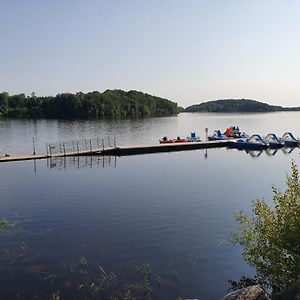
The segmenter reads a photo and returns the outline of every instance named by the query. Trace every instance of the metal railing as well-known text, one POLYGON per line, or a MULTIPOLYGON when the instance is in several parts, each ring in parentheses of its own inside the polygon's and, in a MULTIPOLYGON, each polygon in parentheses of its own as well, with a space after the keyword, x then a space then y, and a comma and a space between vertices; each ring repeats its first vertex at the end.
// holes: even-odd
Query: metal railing
POLYGON ((108 137, 106 138, 98 138, 78 140, 74 141, 51 143, 47 143, 46 146, 46 150, 48 155, 59 154, 64 154, 64 155, 72 153, 76 153, 78 154, 83 153, 100 151, 109 148, 116 148, 117 146, 117 142, 116 137, 112 138, 108 137))

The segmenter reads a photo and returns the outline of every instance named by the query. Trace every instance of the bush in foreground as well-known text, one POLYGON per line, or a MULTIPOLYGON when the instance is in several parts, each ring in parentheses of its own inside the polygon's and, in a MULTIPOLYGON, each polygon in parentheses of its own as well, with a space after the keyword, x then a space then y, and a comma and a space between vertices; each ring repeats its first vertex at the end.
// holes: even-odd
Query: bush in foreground
POLYGON ((253 202, 252 213, 251 217, 246 216, 242 211, 235 215, 236 219, 239 224, 239 231, 233 235, 233 241, 243 246, 243 256, 245 260, 250 266, 255 267, 259 278, 268 286, 272 288, 273 293, 277 292, 288 286, 295 284, 299 284, 300 274, 300 193, 299 171, 296 164, 292 161, 291 174, 286 179, 287 189, 283 192, 273 186, 273 206, 268 205, 264 200, 257 200, 253 202))

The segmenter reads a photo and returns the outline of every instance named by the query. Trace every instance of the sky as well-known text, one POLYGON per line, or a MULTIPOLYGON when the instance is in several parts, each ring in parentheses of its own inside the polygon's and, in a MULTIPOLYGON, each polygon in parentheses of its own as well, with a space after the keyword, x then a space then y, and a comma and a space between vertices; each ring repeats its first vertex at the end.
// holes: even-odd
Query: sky
POLYGON ((108 89, 137 90, 169 99, 184 107, 210 100, 233 98, 246 98, 284 106, 300 106, 300 1, 294 0, 150 0, 0 0, 0 91, 6 91, 11 94, 24 93, 28 95, 34 92, 38 95, 54 95, 64 92, 75 92, 104 91, 108 89))

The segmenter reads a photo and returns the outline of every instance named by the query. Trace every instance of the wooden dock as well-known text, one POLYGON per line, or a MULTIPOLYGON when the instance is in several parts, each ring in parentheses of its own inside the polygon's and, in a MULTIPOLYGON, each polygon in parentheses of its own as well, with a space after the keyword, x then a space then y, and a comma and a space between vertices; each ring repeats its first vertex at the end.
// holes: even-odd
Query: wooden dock
POLYGON ((175 143, 166 144, 146 145, 138 145, 122 146, 114 148, 104 150, 99 154, 120 156, 129 155, 145 154, 163 152, 186 151, 200 149, 215 148, 225 147, 228 145, 228 141, 221 140, 219 141, 211 141, 197 142, 175 143))
POLYGON ((17 155, 11 156, 0 157, 0 162, 22 161, 27 160, 48 159, 46 158, 57 157, 82 156, 89 155, 109 155, 120 156, 133 155, 155 153, 162 152, 185 151, 200 149, 215 148, 225 147, 228 145, 228 141, 220 140, 218 141, 189 142, 183 143, 157 144, 149 145, 139 145, 119 146, 113 147, 99 148, 87 150, 73 151, 60 153, 46 154, 17 155))

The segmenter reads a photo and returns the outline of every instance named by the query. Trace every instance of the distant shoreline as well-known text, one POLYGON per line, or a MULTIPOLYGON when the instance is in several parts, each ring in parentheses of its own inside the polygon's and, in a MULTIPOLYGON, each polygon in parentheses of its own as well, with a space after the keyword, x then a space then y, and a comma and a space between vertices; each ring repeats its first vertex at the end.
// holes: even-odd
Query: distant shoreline
POLYGON ((170 100, 133 90, 129 91, 117 90, 107 90, 103 93, 96 91, 85 93, 79 92, 75 94, 69 93, 64 93, 53 96, 36 96, 33 92, 29 97, 24 94, 10 95, 6 92, 0 93, 0 117, 9 118, 32 119, 37 119, 41 118, 48 119, 93 119, 116 118, 129 118, 152 117, 158 117, 170 115, 175 115, 179 113, 179 109, 177 103, 170 101, 170 100))
POLYGON ((300 110, 285 110, 279 111, 279 110, 277 111, 225 111, 215 111, 217 112, 211 111, 195 111, 191 112, 185 111, 180 111, 179 114, 216 114, 258 114, 271 113, 275 113, 292 112, 300 112, 300 110))
POLYGON ((258 113, 270 112, 293 111, 300 111, 300 107, 285 107, 272 105, 254 100, 248 99, 223 99, 221 100, 215 100, 189 106, 185 108, 180 107, 180 112, 195 112, 218 113, 258 113))

